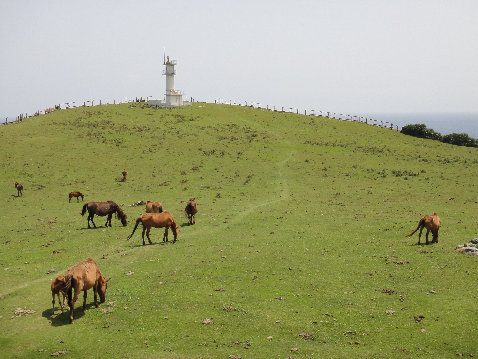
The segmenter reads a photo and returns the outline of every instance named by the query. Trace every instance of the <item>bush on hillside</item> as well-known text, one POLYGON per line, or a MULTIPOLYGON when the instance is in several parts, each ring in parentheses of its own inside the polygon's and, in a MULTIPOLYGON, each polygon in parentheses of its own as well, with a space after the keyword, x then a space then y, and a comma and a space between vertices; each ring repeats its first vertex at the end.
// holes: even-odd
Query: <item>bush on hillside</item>
POLYGON ((443 136, 442 142, 461 146, 474 147, 478 147, 478 140, 473 138, 469 137, 469 135, 465 133, 457 134, 459 133, 452 133, 447 135, 443 136))
POLYGON ((428 129, 425 124, 409 124, 411 125, 407 125, 402 128, 401 133, 412 136, 422 138, 437 140, 441 141, 442 140, 442 136, 441 134, 436 132, 432 129, 428 129))

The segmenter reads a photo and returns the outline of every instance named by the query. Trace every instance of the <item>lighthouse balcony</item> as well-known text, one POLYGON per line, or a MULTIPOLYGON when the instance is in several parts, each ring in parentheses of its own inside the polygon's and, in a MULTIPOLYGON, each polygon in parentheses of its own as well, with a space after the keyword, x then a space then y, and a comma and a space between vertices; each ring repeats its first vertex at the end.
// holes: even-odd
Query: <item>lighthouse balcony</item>
POLYGON ((176 71, 175 70, 171 70, 167 69, 168 70, 163 70, 163 75, 176 75, 176 71))
POLYGON ((183 91, 179 90, 170 89, 172 90, 166 90, 166 95, 183 95, 183 91))

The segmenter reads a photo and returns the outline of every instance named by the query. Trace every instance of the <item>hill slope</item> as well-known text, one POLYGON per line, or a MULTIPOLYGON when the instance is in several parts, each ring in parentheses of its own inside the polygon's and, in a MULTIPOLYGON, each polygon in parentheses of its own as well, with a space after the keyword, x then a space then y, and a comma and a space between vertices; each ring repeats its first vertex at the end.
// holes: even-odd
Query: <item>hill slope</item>
MULTIPOLYGON (((477 195, 478 151, 414 138, 389 130, 360 124, 249 108, 206 104, 172 110, 155 110, 127 104, 63 110, 18 124, 0 127, 0 193, 3 203, 0 218, 0 294, 0 347, 7 357, 44 357, 63 349, 71 357, 180 358, 273 358, 298 358, 329 357, 333 358, 450 357, 457 353, 477 355, 476 258, 455 254, 452 248, 477 236, 477 195), (92 257, 110 280, 106 303, 96 309, 90 304, 84 314, 78 299, 74 325, 68 325, 67 314, 51 313, 50 280, 86 257, 92 257), (160 200, 180 226, 179 241, 159 246, 163 231, 154 228, 151 233, 155 245, 142 246, 138 230, 130 241, 125 241, 144 208, 130 205, 141 200, 160 200), (83 203, 67 202, 69 191, 83 191, 86 201, 116 200, 128 215, 128 228, 115 219, 111 228, 101 227, 105 218, 96 218, 97 229, 88 229, 86 218, 79 215, 83 203), (417 247, 417 237, 405 238, 416 226, 422 214, 438 212, 443 223, 438 244, 417 247), (196 197, 199 209, 195 226, 187 226, 183 211, 187 198, 196 197), (15 197, 14 180, 24 184, 24 197, 15 197), (16 307, 35 310, 34 315, 14 316, 16 307), (128 181, 120 182, 122 168, 128 169, 128 181)), ((92 303, 94 293, 88 293, 87 304, 92 303)))

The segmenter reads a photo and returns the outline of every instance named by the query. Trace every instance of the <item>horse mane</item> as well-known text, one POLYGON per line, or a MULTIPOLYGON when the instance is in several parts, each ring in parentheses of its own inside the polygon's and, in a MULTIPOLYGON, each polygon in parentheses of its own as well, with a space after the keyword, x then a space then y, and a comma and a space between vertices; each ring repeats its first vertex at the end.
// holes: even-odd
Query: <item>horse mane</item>
POLYGON ((120 207, 120 206, 113 202, 115 206, 116 214, 117 219, 124 218, 125 218, 126 220, 127 216, 124 212, 120 207))

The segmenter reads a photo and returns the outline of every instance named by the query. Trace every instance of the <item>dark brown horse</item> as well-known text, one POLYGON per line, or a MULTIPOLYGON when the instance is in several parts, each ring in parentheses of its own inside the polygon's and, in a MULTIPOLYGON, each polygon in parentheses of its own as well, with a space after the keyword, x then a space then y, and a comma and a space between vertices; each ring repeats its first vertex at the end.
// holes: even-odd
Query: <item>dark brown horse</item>
POLYGON ((116 212, 117 217, 125 227, 127 224, 127 216, 115 202, 111 201, 107 201, 105 202, 89 202, 84 205, 82 209, 81 215, 83 216, 88 209, 88 228, 91 228, 89 223, 91 219, 91 221, 96 229, 96 226, 93 219, 95 214, 99 216, 108 216, 105 226, 112 226, 111 223, 112 215, 116 212))
POLYGON ((23 185, 17 182, 15 182, 15 187, 17 190, 17 197, 22 196, 23 186, 23 185))
POLYGON ((83 202, 84 198, 84 195, 80 192, 70 192, 69 195, 69 202, 71 202, 71 198, 74 197, 75 197, 77 198, 77 202, 79 202, 79 197, 81 197, 83 202))
POLYGON ((191 197, 187 203, 184 213, 188 219, 189 226, 195 224, 195 216, 198 211, 197 205, 194 197, 191 197))

